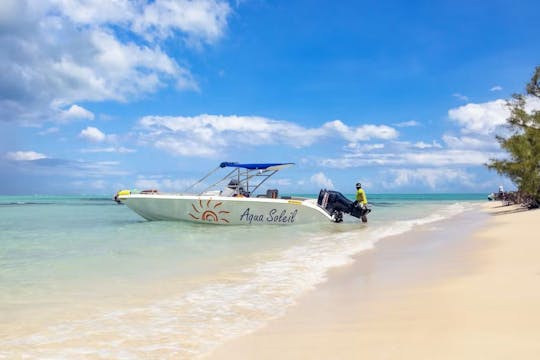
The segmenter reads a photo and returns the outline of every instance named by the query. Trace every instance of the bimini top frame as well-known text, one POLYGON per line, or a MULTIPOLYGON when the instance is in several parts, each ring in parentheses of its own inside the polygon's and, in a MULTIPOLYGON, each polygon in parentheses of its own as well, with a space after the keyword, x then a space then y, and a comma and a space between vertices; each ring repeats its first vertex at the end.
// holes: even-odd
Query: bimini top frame
POLYGON ((197 195, 201 195, 219 185, 232 180, 236 180, 236 186, 234 190, 236 194, 252 194, 265 182, 278 171, 291 166, 295 163, 264 163, 242 164, 235 162, 222 162, 219 166, 206 175, 195 183, 188 187, 185 191, 186 192, 201 183, 217 171, 224 168, 233 168, 224 177, 207 187, 197 195))

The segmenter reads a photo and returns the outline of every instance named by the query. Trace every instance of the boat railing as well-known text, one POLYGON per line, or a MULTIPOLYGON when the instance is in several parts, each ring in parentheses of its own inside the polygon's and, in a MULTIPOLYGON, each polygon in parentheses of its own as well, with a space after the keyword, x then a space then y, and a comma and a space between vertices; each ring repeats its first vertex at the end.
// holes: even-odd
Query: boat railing
MULTIPOLYGON (((222 187, 220 191, 233 190, 232 196, 236 195, 253 196, 258 189, 271 177, 281 169, 286 166, 292 165, 292 163, 253 164, 241 164, 230 162, 224 162, 181 192, 185 194, 192 193, 200 196, 211 191, 217 191, 215 187, 222 187), (208 186, 203 182, 208 181, 220 168, 233 167, 234 169, 226 173, 226 175, 213 182, 208 186), (222 185, 228 183, 226 186, 222 185)), ((277 195, 267 194, 266 197, 277 198, 277 195)))

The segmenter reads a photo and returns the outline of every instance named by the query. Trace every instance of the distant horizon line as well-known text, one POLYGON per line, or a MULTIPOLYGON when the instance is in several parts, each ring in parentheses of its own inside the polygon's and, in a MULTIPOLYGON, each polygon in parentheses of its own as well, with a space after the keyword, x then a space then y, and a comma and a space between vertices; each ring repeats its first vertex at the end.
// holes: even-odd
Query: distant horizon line
MULTIPOLYGON (((371 192, 373 193, 368 192, 368 194, 375 195, 483 195, 487 192, 371 192)), ((0 196, 97 196, 102 197, 113 196, 114 192, 110 193, 70 193, 72 194, 64 193, 45 193, 25 194, 21 193, 13 194, 0 194, 0 196)), ((286 194, 293 194, 297 195, 308 194, 315 194, 319 192, 283 192, 286 194)), ((164 194, 168 194, 183 193, 179 191, 176 192, 172 191, 163 191, 164 194)), ((354 192, 341 192, 348 195, 354 194, 354 192)), ((514 189, 509 191, 515 191, 514 189)))

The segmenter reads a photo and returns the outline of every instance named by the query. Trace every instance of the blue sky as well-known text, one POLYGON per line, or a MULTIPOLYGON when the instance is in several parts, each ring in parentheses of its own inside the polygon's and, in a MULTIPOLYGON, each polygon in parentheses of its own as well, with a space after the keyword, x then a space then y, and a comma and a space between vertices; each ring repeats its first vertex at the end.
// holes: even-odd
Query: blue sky
MULTIPOLYGON (((482 166, 489 158, 503 156, 493 136, 504 132, 503 123, 508 114, 504 100, 523 90, 540 58, 540 27, 536 26, 540 5, 537 1, 323 1, 201 0, 116 0, 3 0, 0 9, 0 194, 111 194, 122 188, 156 188, 166 191, 180 190, 222 161, 257 162, 294 162, 298 165, 281 173, 274 184, 285 192, 317 192, 322 186, 352 193, 354 183, 361 180, 368 193, 417 192, 489 192, 512 184, 482 166)), ((540 103, 531 100, 529 109, 540 109, 540 103)))

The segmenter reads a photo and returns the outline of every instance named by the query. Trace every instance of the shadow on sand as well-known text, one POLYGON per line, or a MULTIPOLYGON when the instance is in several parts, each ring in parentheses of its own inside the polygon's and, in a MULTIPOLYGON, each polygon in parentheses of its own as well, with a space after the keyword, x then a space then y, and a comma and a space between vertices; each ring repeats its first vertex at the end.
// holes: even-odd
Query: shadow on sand
POLYGON ((497 206, 492 209, 496 209, 492 214, 492 215, 497 216, 510 214, 528 211, 533 211, 538 209, 528 209, 527 207, 519 205, 506 205, 502 204, 504 205, 497 206))

